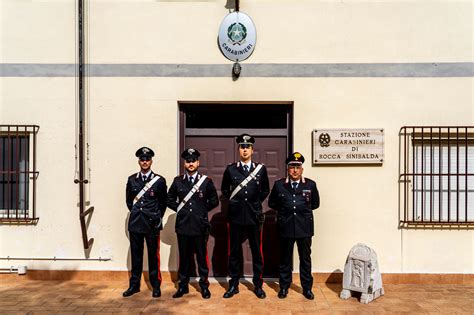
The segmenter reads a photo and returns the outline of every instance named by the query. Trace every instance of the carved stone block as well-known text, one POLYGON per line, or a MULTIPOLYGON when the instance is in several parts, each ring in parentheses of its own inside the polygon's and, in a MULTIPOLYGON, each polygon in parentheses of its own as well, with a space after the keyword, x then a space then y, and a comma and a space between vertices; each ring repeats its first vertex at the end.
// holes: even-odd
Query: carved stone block
POLYGON ((378 265, 377 256, 374 250, 363 244, 359 243, 352 247, 346 260, 343 277, 343 289, 340 294, 340 299, 347 299, 351 297, 355 291, 361 293, 360 303, 366 304, 385 294, 382 284, 382 279, 378 265))

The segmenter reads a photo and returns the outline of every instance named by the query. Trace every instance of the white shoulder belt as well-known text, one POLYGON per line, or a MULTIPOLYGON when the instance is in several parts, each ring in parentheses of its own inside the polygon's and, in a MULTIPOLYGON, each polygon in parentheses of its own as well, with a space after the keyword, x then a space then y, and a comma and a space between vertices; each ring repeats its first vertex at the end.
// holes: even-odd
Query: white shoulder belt
POLYGON ((183 199, 177 208, 177 212, 179 212, 184 206, 192 197, 196 192, 202 184, 207 177, 206 175, 202 175, 200 179, 199 180, 188 193, 183 199))
POLYGON ((230 197, 231 200, 244 186, 246 186, 253 178, 254 180, 256 176, 260 169, 262 168, 263 164, 258 164, 254 170, 234 189, 230 197))
POLYGON ((143 196, 153 185, 153 184, 161 177, 157 175, 147 183, 145 185, 141 191, 137 194, 133 201, 133 205, 140 200, 143 196))

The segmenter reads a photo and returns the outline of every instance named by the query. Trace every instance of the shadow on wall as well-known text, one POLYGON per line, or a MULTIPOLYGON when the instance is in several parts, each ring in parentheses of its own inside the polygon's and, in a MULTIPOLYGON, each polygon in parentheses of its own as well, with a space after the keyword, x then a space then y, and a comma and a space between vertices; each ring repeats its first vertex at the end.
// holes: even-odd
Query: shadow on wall
MULTIPOLYGON (((176 212, 172 211, 167 220, 161 232, 161 243, 165 244, 170 246, 169 253, 168 264, 167 266, 171 275, 177 274, 171 271, 176 271, 178 267, 178 263, 177 256, 178 258, 177 243, 177 239, 175 231, 176 217, 176 212)), ((160 269, 162 269, 164 263, 162 259, 160 269)), ((175 277, 172 275, 172 281, 176 281, 175 277)))
POLYGON ((212 276, 226 278, 228 275, 228 264, 229 242, 227 217, 228 207, 228 199, 220 195, 220 211, 213 214, 210 220, 210 234, 208 242, 208 249, 211 255, 212 268, 210 271, 212 276))
POLYGON ((131 255, 130 238, 128 228, 128 224, 130 215, 130 211, 127 210, 127 215, 124 223, 124 232, 127 238, 128 242, 127 261, 127 266, 128 278, 132 277, 131 276, 131 255))
POLYGON ((210 223, 211 225, 209 241, 208 241, 211 245, 211 256, 212 268, 211 272, 214 277, 228 277, 228 258, 229 244, 228 237, 227 218, 225 212, 218 212, 211 217, 210 223))
MULTIPOLYGON (((84 249, 84 254, 85 258, 90 258, 90 254, 92 250, 93 246, 94 240, 93 238, 87 240, 89 245, 89 247, 84 249)), ((87 234, 87 232, 91 223, 92 217, 94 213, 93 210, 87 217, 87 219, 85 223, 86 227, 85 226, 86 232, 86 236, 87 234)), ((86 201, 85 206, 88 207, 90 206, 90 201, 86 201)))
POLYGON ((328 288, 339 295, 340 292, 342 288, 342 281, 343 273, 340 269, 336 269, 328 276, 325 282, 328 288))

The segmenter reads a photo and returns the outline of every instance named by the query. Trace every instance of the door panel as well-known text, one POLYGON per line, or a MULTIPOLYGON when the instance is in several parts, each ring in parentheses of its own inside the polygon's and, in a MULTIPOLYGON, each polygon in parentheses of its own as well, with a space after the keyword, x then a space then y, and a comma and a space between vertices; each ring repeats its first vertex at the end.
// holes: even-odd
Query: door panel
MULTIPOLYGON (((220 187, 224 171, 227 165, 238 160, 238 150, 235 141, 235 137, 225 136, 187 136, 184 143, 185 147, 192 147, 197 149, 201 152, 200 165, 200 171, 212 178, 220 197, 221 197, 220 187)), ((228 255, 228 230, 226 217, 227 205, 226 198, 220 198, 221 205, 209 213, 209 219, 211 223, 211 233, 208 243, 208 251, 210 258, 212 276, 221 277, 228 275, 227 261, 228 255)), ((287 154, 287 137, 282 136, 260 137, 256 139, 253 161, 265 163, 268 172, 271 189, 275 180, 286 175, 285 161, 287 154)), ((263 231, 264 277, 278 277, 278 262, 280 256, 278 234, 276 223, 276 215, 274 211, 269 210, 266 199, 263 204, 266 216, 263 231)), ((247 241, 243 244, 244 264, 244 275, 252 275, 251 251, 247 241)))
MULTIPOLYGON (((286 175, 286 166, 285 162, 287 155, 287 141, 286 137, 258 137, 255 144, 253 158, 256 162, 264 163, 267 169, 271 191, 274 181, 286 175)), ((279 267, 280 252, 279 239, 276 221, 276 212, 268 207, 268 197, 263 204, 263 210, 265 214, 265 221, 263 229, 262 241, 262 245, 264 261, 264 277, 278 277, 279 273, 278 265, 279 267)), ((244 250, 244 274, 252 274, 251 253, 250 247, 246 240, 244 250)))
POLYGON ((233 141, 233 137, 211 137, 202 136, 198 137, 186 137, 185 142, 185 147, 192 147, 197 149, 201 152, 200 163, 200 171, 210 177, 213 181, 219 195, 221 203, 217 208, 211 211, 208 215, 211 228, 208 244, 208 252, 210 264, 210 275, 217 277, 224 277, 228 275, 228 268, 227 264, 228 254, 228 232, 225 212, 227 208, 227 204, 221 194, 220 190, 223 174, 227 165, 234 160, 235 148, 233 141))

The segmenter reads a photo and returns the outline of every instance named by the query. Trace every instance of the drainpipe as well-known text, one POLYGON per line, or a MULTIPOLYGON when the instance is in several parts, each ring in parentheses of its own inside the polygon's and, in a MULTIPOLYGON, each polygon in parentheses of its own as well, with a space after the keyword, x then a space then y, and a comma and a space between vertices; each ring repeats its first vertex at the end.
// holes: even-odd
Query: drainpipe
POLYGON ((87 215, 92 214, 94 207, 90 207, 89 209, 85 210, 85 185, 89 183, 85 176, 85 144, 84 129, 86 117, 85 112, 85 90, 84 81, 85 77, 84 50, 85 52, 84 45, 85 40, 84 31, 84 22, 85 18, 84 13, 84 2, 87 0, 78 0, 78 103, 78 134, 79 178, 74 180, 75 184, 79 184, 79 217, 82 234, 83 246, 85 250, 89 250, 94 241, 93 237, 89 240, 87 236, 87 228, 85 220, 87 215))

